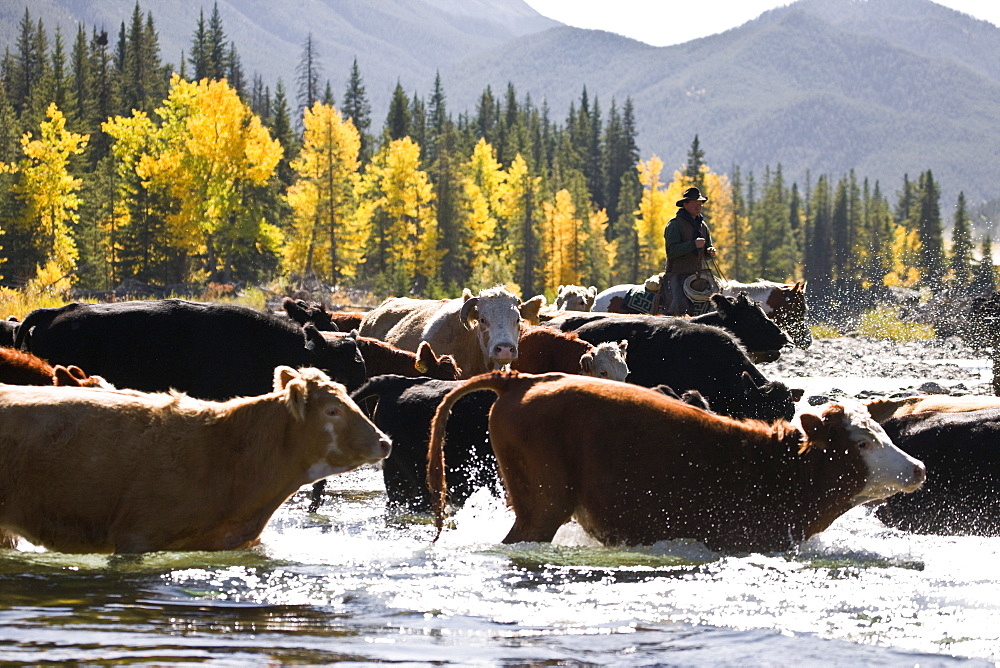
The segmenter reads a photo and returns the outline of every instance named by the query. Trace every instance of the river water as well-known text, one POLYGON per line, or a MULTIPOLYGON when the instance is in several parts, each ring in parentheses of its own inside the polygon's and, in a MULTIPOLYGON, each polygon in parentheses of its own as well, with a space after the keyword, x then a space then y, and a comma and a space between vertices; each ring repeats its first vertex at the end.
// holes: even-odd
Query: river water
MULTIPOLYGON (((134 557, 53 554, 24 544, 17 550, 0 551, 0 659, 5 665, 50 663, 184 665, 195 663, 224 666, 350 663, 452 664, 457 665, 887 666, 995 665, 1000 659, 1000 538, 919 536, 884 527, 867 508, 857 508, 791 553, 729 556, 712 553, 696 542, 675 541, 622 550, 597 546, 575 525, 564 526, 553 544, 500 544, 514 518, 498 497, 483 489, 457 514, 437 544, 427 517, 388 518, 380 470, 370 467, 329 479, 326 499, 318 513, 309 514, 306 487, 275 513, 256 549, 212 553, 157 553, 134 557)), ((830 387, 831 378, 802 378, 799 386, 830 387)))

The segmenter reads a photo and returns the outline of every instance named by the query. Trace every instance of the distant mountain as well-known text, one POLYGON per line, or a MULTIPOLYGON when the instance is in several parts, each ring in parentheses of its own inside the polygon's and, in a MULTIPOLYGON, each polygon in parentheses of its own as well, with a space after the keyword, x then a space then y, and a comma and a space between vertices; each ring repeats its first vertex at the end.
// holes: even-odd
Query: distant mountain
MULTIPOLYGON (((1000 197, 1000 57, 1000 28, 925 0, 802 0, 768 12, 738 28, 680 45, 658 48, 606 32, 568 28, 538 14, 521 0, 326 0, 288 3, 269 0, 219 0, 218 6, 228 38, 235 43, 248 77, 258 71, 272 87, 280 76, 293 97, 295 72, 306 36, 311 34, 336 97, 342 95, 351 63, 356 57, 372 103, 374 123, 379 126, 397 80, 411 94, 429 97, 435 74, 440 73, 450 113, 471 112, 487 84, 499 95, 512 82, 520 98, 530 94, 535 104, 547 103, 554 120, 560 121, 585 88, 606 114, 613 98, 620 107, 629 96, 635 103, 642 156, 659 155, 670 170, 680 167, 696 133, 713 169, 727 173, 733 164, 760 174, 766 166, 782 165, 786 179, 804 182, 828 173, 837 178, 853 168, 859 178, 879 179, 883 192, 893 195, 903 179, 931 168, 942 187, 942 214, 946 222, 959 190, 964 190, 971 206, 1000 197)), ((59 23, 68 42, 75 33, 75 20, 116 34, 121 23, 129 20, 136 0, 29 0, 31 15, 50 28, 59 23)), ((197 0, 146 0, 140 9, 153 15, 159 33, 163 60, 177 63, 190 46, 200 11, 208 20, 213 4, 197 0)), ((12 47, 26 0, 0 0, 0 44, 12 47)))

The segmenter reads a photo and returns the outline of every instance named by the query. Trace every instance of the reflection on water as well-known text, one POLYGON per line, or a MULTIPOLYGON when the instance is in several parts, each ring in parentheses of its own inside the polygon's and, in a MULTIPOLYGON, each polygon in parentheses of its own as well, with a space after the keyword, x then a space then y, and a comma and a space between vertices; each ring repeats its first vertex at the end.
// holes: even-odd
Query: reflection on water
POLYGON ((307 487, 277 513, 256 549, 226 552, 158 553, 136 557, 65 555, 27 549, 0 552, 0 661, 32 663, 63 661, 174 664, 205 661, 222 665, 390 661, 501 664, 554 662, 640 665, 652 663, 765 665, 798 663, 911 665, 982 664, 1000 660, 1000 578, 995 567, 1000 538, 914 536, 885 528, 864 509, 856 509, 792 554, 720 556, 689 540, 628 549, 599 547, 574 524, 561 529, 556 544, 500 545, 514 517, 497 499, 485 493, 475 496, 437 543, 426 517, 386 522, 380 472, 368 469, 332 479, 321 513, 307 514, 307 487))

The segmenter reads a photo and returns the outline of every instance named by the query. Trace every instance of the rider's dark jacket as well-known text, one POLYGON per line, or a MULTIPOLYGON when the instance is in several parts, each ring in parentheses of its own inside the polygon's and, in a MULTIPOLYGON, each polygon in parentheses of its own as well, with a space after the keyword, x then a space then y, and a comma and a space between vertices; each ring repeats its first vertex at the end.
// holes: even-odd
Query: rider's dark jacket
POLYGON ((684 208, 679 208, 676 216, 669 221, 664 231, 667 258, 665 272, 684 275, 696 273, 702 267, 702 258, 695 246, 694 239, 700 237, 706 239, 705 248, 713 245, 709 229, 702 215, 694 217, 684 208))

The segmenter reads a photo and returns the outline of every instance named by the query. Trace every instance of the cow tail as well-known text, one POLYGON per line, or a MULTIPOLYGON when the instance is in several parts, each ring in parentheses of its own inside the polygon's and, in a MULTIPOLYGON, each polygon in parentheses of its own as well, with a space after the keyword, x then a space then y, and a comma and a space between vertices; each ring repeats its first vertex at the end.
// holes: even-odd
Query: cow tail
POLYGON ((447 492, 445 474, 444 443, 448 416, 459 399, 472 392, 480 390, 490 390, 500 395, 506 388, 512 375, 504 372, 492 372, 471 378, 447 393, 442 399, 436 410, 432 423, 427 458, 427 486, 431 493, 432 512, 434 513, 436 532, 432 542, 436 542, 442 533, 447 492))

